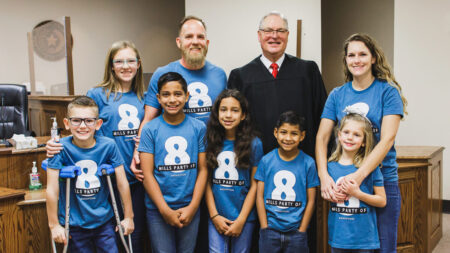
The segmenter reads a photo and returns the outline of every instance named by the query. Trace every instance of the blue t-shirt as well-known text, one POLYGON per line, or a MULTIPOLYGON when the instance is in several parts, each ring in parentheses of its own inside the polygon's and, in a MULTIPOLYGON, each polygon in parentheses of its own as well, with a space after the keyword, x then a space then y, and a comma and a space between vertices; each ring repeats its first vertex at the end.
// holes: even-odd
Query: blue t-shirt
MULTIPOLYGON (((350 109, 354 112, 356 111, 365 116, 371 121, 376 142, 380 140, 381 123, 384 116, 389 115, 399 115, 403 116, 403 106, 400 94, 395 88, 384 81, 376 79, 367 89, 360 91, 353 89, 351 81, 345 84, 332 90, 326 102, 321 118, 327 118, 339 123, 347 113, 343 110, 350 109)), ((382 163, 381 171, 385 181, 398 181, 398 176, 396 158, 396 152, 393 144, 382 163)))
MULTIPOLYGON (((192 201, 193 192, 197 177, 197 165, 199 153, 205 152, 205 147, 204 138, 206 130, 204 123, 187 115, 181 124, 175 125, 167 124, 162 115, 147 123, 143 128, 141 134, 141 138, 138 150, 140 152, 150 153, 154 155, 154 176, 160 187, 164 199, 171 209, 177 209, 188 205, 192 201)), ((145 201, 147 209, 158 209, 152 201, 147 193, 145 201)))
MULTIPOLYGON (((250 168, 240 169, 242 168, 236 168, 236 156, 234 152, 234 141, 230 140, 225 140, 223 146, 222 152, 220 152, 217 158, 218 166, 214 171, 212 175, 212 186, 211 186, 217 210, 219 214, 230 220, 235 220, 239 215, 251 185, 251 178, 252 168, 258 164, 263 154, 262 143, 259 138, 254 138, 252 142, 251 163, 250 168)), ((256 221, 256 215, 253 209, 246 221, 256 221)))
MULTIPOLYGON (((97 177, 97 167, 103 164, 110 164, 115 168, 123 164, 123 160, 119 153, 117 146, 113 140, 107 137, 97 136, 95 145, 91 148, 82 148, 78 147, 72 143, 73 136, 61 138, 60 142, 64 148, 60 153, 49 159, 48 168, 57 169, 61 169, 65 166, 77 165, 81 168, 82 174, 71 180, 70 195, 70 217, 69 222, 70 226, 75 226, 90 229, 96 228, 102 225, 114 216, 111 205, 108 200, 109 194, 108 186, 105 177, 97 177)), ((58 215, 60 224, 65 224, 66 185, 64 180, 60 180, 59 187, 59 194, 58 215)))
POLYGON ((296 158, 290 161, 285 161, 279 156, 278 149, 274 149, 262 158, 255 175, 256 180, 264 182, 264 200, 267 217, 268 227, 283 232, 293 231, 299 229, 300 225, 307 202, 307 189, 318 186, 319 182, 315 162, 312 158, 300 150, 296 158))
POLYGON ((117 93, 115 100, 112 92, 107 100, 105 91, 100 87, 90 89, 87 93, 87 96, 91 97, 97 104, 99 108, 99 118, 103 120, 103 124, 96 134, 108 137, 114 139, 124 160, 124 166, 128 181, 131 184, 138 182, 134 174, 130 169, 135 143, 133 139, 138 133, 139 127, 144 114, 144 100, 139 100, 135 92, 131 91, 126 93, 117 93))
MULTIPOLYGON (((341 204, 331 203, 331 207, 329 211, 328 220, 329 243, 331 247, 346 249, 378 249, 380 246, 377 227, 376 212, 376 208, 365 203, 354 197, 350 197, 350 199, 341 204)), ((374 194, 374 186, 383 186, 383 176, 378 166, 360 185, 361 191, 370 194, 374 194)), ((328 174, 337 182, 342 178, 351 173, 355 172, 358 169, 353 165, 342 165, 337 162, 330 162, 328 165, 328 174)))
POLYGON ((182 66, 178 60, 157 69, 152 76, 145 99, 145 104, 152 107, 159 109, 161 108, 156 96, 158 89, 157 83, 161 75, 162 75, 168 72, 176 72, 182 75, 188 85, 188 90, 190 94, 189 100, 186 104, 184 109, 185 113, 204 122, 206 124, 208 120, 212 106, 216 98, 226 87, 226 75, 223 69, 205 61, 205 66, 198 70, 190 70, 182 66))

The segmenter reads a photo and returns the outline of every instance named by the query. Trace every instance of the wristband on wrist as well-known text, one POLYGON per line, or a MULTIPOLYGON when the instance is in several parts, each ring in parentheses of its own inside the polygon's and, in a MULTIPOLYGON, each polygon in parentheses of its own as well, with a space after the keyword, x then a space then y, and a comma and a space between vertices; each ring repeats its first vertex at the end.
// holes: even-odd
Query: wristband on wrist
POLYGON ((212 220, 219 215, 218 213, 210 217, 211 221, 212 220))

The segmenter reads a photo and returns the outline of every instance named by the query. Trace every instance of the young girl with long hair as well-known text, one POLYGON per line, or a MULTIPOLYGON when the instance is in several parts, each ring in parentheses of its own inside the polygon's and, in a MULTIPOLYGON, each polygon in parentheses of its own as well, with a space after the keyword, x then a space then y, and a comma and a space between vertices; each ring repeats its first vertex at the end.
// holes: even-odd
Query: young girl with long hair
POLYGON ((327 145, 335 125, 339 123, 349 110, 363 115, 370 120, 375 138, 376 145, 358 169, 344 178, 345 181, 354 180, 358 186, 380 163, 387 199, 386 207, 377 209, 377 219, 380 238, 380 252, 396 252, 397 227, 400 210, 401 197, 398 185, 398 175, 394 142, 401 119, 406 112, 407 100, 403 97, 401 88, 395 78, 382 50, 372 38, 365 34, 354 34, 347 39, 344 45, 344 52, 343 59, 346 81, 344 85, 336 88, 331 92, 327 100, 322 114, 319 128, 316 138, 316 159, 321 185, 322 198, 335 202, 342 200, 336 193, 341 190, 327 172, 327 145))
POLYGON ((376 218, 376 212, 374 207, 384 207, 386 204, 386 197, 383 185, 383 177, 378 166, 358 187, 354 180, 341 180, 347 175, 356 171, 361 165, 373 148, 373 136, 371 123, 364 117, 355 113, 350 113, 341 120, 337 134, 338 140, 337 147, 331 156, 328 161, 328 173, 341 189, 349 195, 349 199, 345 202, 331 203, 331 207, 329 211, 328 220, 329 243, 332 248, 333 253, 355 252, 362 253, 367 253, 372 252, 380 247, 376 218))
POLYGON ((213 105, 207 129, 207 144, 206 155, 210 178, 207 185, 206 194, 206 202, 209 212, 208 231, 210 252, 249 252, 256 220, 256 214, 254 210, 256 191, 256 183, 253 177, 256 171, 257 165, 263 154, 261 140, 254 135, 251 124, 247 101, 238 90, 224 90, 218 97, 213 105))

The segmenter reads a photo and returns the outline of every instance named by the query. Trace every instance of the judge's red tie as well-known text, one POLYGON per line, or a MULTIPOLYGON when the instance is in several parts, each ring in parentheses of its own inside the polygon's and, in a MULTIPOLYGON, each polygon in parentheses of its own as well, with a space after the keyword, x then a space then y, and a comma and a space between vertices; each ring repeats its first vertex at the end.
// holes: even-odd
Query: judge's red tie
POLYGON ((272 74, 274 78, 276 78, 278 73, 278 67, 279 67, 276 63, 272 63, 271 66, 272 70, 272 74))

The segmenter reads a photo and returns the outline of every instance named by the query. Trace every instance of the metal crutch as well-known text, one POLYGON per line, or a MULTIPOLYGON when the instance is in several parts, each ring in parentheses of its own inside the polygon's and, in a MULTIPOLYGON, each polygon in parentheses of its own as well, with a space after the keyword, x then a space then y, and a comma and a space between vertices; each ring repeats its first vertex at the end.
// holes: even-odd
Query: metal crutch
POLYGON ((114 173, 115 173, 115 168, 111 165, 107 164, 103 164, 98 167, 97 175, 100 176, 106 176, 109 189, 113 208, 117 225, 119 230, 119 234, 124 247, 126 252, 128 253, 132 253, 131 235, 128 235, 128 247, 125 239, 124 234, 123 228, 121 224, 116 201, 114 192, 111 181, 110 175, 114 173))
MULTIPOLYGON (((66 195, 65 218, 65 234, 67 242, 67 244, 65 244, 63 249, 63 253, 66 253, 68 248, 69 240, 69 231, 70 209, 70 187, 71 179, 81 174, 81 168, 77 166, 64 166, 60 171, 59 177, 61 178, 65 178, 66 180, 66 195)), ((46 158, 41 164, 42 169, 46 171, 46 170, 48 166, 48 161, 46 158)), ((54 253, 57 253, 55 243, 52 237, 52 248, 54 253)))

